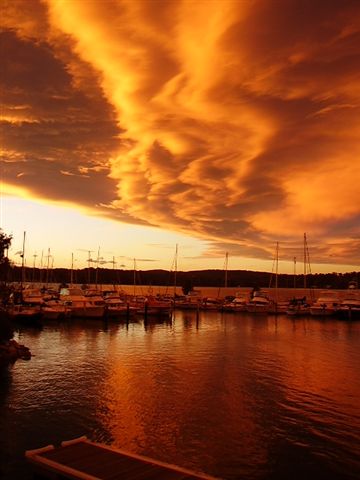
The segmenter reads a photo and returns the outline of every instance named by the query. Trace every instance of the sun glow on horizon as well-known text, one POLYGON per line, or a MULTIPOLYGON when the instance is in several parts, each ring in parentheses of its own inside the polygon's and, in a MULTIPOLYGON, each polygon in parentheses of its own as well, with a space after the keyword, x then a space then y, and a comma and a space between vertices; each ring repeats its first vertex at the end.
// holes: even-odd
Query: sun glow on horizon
MULTIPOLYGON (((215 269, 219 270, 224 269, 226 252, 214 253, 209 250, 209 244, 197 238, 186 236, 154 227, 146 227, 126 224, 103 218, 86 215, 77 209, 48 203, 41 203, 33 200, 12 196, 1 196, 0 215, 0 224, 5 233, 13 236, 9 257, 15 264, 20 265, 21 259, 14 254, 22 249, 23 235, 26 231, 26 265, 31 267, 36 259, 36 266, 40 266, 41 256, 45 256, 50 248, 54 267, 71 268, 71 255, 74 254, 75 268, 87 268, 89 251, 94 259, 99 251, 105 268, 113 268, 111 263, 115 257, 117 268, 133 269, 133 261, 136 260, 138 270, 164 269, 171 270, 173 266, 176 244, 179 248, 178 267, 180 271, 215 269)), ((274 271, 274 259, 261 259, 237 256, 229 256, 228 270, 274 271)), ((314 264, 312 266, 312 273, 331 273, 335 271, 332 263, 314 264)), ((293 274, 294 269, 293 262, 279 259, 279 273, 293 274)), ((344 273, 354 271, 358 268, 354 265, 341 265, 336 271, 344 273)), ((298 269, 300 264, 301 246, 299 246, 298 269)))

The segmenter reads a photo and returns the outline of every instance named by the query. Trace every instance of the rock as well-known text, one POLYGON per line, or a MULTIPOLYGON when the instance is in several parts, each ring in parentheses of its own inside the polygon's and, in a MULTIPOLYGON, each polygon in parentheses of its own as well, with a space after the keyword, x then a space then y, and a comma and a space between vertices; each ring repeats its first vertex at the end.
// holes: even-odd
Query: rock
POLYGON ((25 360, 31 360, 31 353, 28 347, 20 344, 14 340, 10 340, 0 345, 0 364, 4 364, 13 363, 19 358, 25 360))

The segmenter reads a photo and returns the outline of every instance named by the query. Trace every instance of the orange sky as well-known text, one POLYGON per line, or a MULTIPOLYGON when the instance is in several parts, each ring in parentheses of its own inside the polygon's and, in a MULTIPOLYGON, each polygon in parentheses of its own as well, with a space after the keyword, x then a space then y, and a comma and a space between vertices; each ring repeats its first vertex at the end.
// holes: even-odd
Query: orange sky
POLYGON ((360 2, 354 1, 243 0, 167 0, 1 0, 2 29, 1 36, 2 71, 0 76, 2 181, 6 191, 15 187, 27 192, 28 197, 72 206, 96 215, 135 225, 151 225, 208 241, 208 253, 267 259, 273 257, 275 241, 281 241, 283 255, 290 260, 296 253, 306 231, 312 240, 312 257, 319 263, 360 266, 360 2))

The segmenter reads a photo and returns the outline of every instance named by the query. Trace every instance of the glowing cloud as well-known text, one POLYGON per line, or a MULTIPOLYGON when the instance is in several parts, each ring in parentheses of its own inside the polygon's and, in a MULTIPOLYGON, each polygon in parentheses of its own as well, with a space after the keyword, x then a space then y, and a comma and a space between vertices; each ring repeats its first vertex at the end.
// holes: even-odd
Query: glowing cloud
POLYGON ((281 240, 290 247, 307 230, 318 245, 318 261, 328 261, 329 252, 337 252, 334 262, 356 263, 360 256, 360 182, 360 125, 360 5, 353 1, 301 3, 290 0, 241 2, 221 1, 183 1, 109 0, 105 2, 74 0, 18 1, 6 3, 3 38, 8 56, 4 78, 9 94, 3 98, 4 116, 1 123, 4 137, 5 181, 22 185, 35 196, 80 203, 102 215, 123 221, 160 226, 213 241, 212 252, 225 248, 250 256, 270 258, 274 241, 281 240))

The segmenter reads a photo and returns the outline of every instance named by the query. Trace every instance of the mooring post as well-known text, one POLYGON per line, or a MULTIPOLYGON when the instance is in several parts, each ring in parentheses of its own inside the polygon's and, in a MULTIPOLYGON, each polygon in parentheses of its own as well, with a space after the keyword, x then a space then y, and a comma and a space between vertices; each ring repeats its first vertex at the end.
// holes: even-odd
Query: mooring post
POLYGON ((148 321, 147 320, 148 312, 148 305, 147 301, 145 301, 144 308, 144 322, 148 321))
POLYGON ((130 311, 130 307, 129 302, 127 302, 126 317, 126 321, 127 325, 129 323, 130 311))

